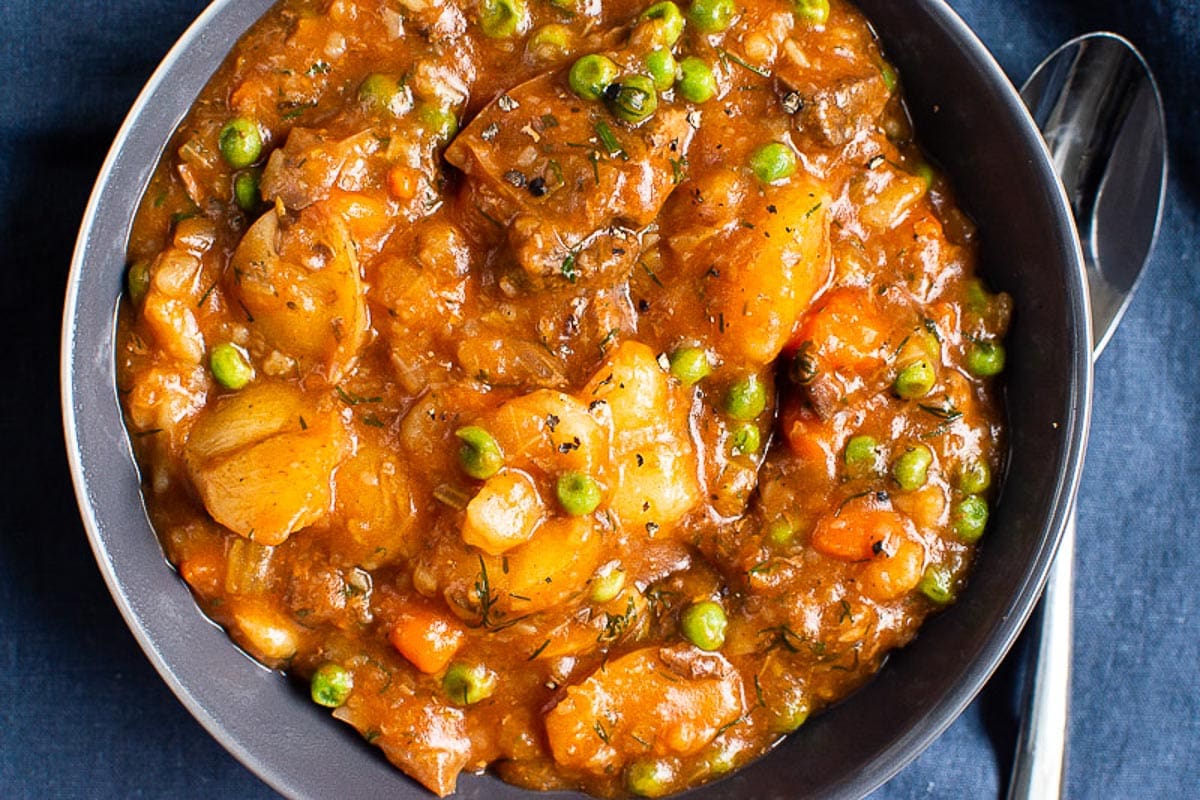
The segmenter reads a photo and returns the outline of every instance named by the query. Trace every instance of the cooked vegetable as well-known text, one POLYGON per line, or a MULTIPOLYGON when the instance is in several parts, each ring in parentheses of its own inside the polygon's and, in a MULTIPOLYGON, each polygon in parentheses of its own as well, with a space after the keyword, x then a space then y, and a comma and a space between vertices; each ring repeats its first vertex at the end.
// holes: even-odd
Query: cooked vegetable
POLYGON ((718 89, 716 79, 709 64, 702 59, 695 56, 688 56, 681 60, 678 66, 679 70, 678 91, 683 98, 694 103, 704 103, 716 96, 718 89))
POLYGON ((254 379, 255 373, 254 369, 243 350, 232 343, 224 343, 214 348, 210 354, 210 368, 215 379, 223 386, 228 389, 237 390, 242 389, 254 379))
POLYGON ((757 453, 761 445, 761 433, 758 426, 753 422, 744 422, 734 428, 732 432, 732 450, 735 455, 748 455, 757 453))
POLYGON ((892 469, 892 475, 901 488, 908 491, 913 491, 924 485, 927 479, 928 469, 933 459, 932 453, 929 448, 923 445, 914 445, 906 448, 894 461, 892 469))
POLYGON ((388 637, 390 642, 399 653, 421 672, 433 674, 444 670, 465 641, 465 634, 457 620, 444 613, 432 610, 426 607, 413 605, 405 608, 393 623, 388 637))
POLYGON ((925 571, 918 586, 921 592, 930 600, 940 605, 948 604, 954 600, 953 579, 953 574, 943 566, 931 565, 925 571))
POLYGON ((448 667, 442 681, 443 689, 452 702, 462 705, 472 705, 488 698, 495 692, 499 682, 497 676, 481 664, 454 663, 448 667))
POLYGON ((604 91, 604 96, 612 112, 619 118, 630 123, 640 123, 654 114, 658 106, 658 99, 654 81, 643 75, 625 75, 620 81, 609 84, 604 91))
POLYGON ((238 173, 234 181, 234 198, 238 207, 247 212, 253 212, 262 205, 262 199, 260 191, 260 173, 256 170, 251 169, 238 173))
POLYGON ((991 484, 991 471, 986 461, 980 460, 974 460, 963 465, 958 477, 958 488, 967 494, 979 494, 987 490, 991 484))
POLYGON ((228 164, 236 169, 243 169, 251 166, 259 160, 262 154, 263 144, 261 133, 256 123, 246 118, 239 117, 231 120, 221 129, 218 138, 219 148, 222 156, 228 164))
POLYGON ((733 0, 693 0, 688 12, 688 19, 696 29, 705 34, 721 32, 728 28, 737 14, 737 8, 733 0))
POLYGON ((477 426, 466 426, 455 431, 455 435, 462 443, 458 451, 459 462, 464 472, 473 478, 484 480, 496 474, 504 464, 504 455, 494 437, 484 428, 477 426))
POLYGON ((647 72, 653 81, 656 89, 660 91, 666 91, 674 85, 679 71, 679 65, 669 49, 665 48, 660 48, 650 52, 646 57, 644 61, 647 72))
POLYGON ((323 665, 314 672, 310 684, 310 692, 312 700, 319 705, 331 708, 336 708, 345 704, 353 689, 354 684, 353 675, 339 664, 330 662, 323 665))
POLYGON ((682 34, 685 23, 684 17, 678 6, 673 2, 668 1, 658 2, 646 9, 641 16, 641 20, 650 20, 655 24, 661 44, 668 48, 672 47, 679 39, 682 34))
POLYGON ((569 73, 569 83, 572 91, 584 100, 598 100, 605 96, 606 90, 618 79, 619 69, 613 61, 605 56, 596 54, 581 56, 572 66, 569 73))
POLYGON ((999 374, 1004 370, 1006 355, 1004 347, 999 343, 988 341, 981 341, 971 344, 967 354, 967 366, 971 373, 979 377, 991 377, 999 374))
POLYGON ((590 598, 593 602, 605 603, 617 597, 625 585, 625 573, 619 563, 613 562, 602 568, 593 578, 591 587, 590 598))
POLYGON ((703 601, 687 607, 680 620, 681 632, 685 638, 703 650, 712 651, 720 649, 724 643, 728 621, 724 610, 718 603, 711 601, 703 601))
POLYGON ((395 78, 383 73, 372 73, 365 78, 359 86, 358 97, 365 106, 376 113, 386 113, 396 117, 401 116, 411 109, 412 105, 411 93, 395 78))
POLYGON ((736 420, 747 421, 755 419, 765 410, 767 402, 767 390, 762 380, 755 374, 750 374, 740 379, 730 386, 725 396, 724 406, 727 413, 736 420))
POLYGON ((669 766, 662 761, 654 760, 639 760, 630 765, 626 773, 626 784, 630 792, 637 796, 654 798, 663 796, 669 793, 673 773, 669 766))
POLYGON ((711 374, 712 370, 707 354, 702 348, 691 347, 679 348, 669 357, 670 371, 684 386, 692 386, 711 374))
POLYGON ((978 540, 982 535, 986 526, 989 515, 989 509, 986 501, 978 495, 969 495, 955 506, 953 514, 953 527, 959 538, 965 542, 972 543, 978 540))
POLYGON ((149 262, 143 260, 134 262, 128 267, 127 278, 127 288, 131 301, 138 305, 144 299, 150 288, 151 276, 149 262))
POLYGON ((594 479, 582 473, 572 471, 560 475, 556 482, 556 495, 564 511, 573 516, 583 516, 589 514, 597 508, 602 498, 601 489, 594 479))
POLYGON ((844 452, 844 463, 848 466, 855 467, 860 466, 873 467, 878 456, 878 443, 873 437, 865 435, 857 435, 848 440, 844 452))
POLYGON ((750 156, 750 167, 756 178, 761 182, 765 184, 775 183, 786 179, 794 173, 796 168, 796 158, 792 149, 782 142, 772 142, 758 148, 750 156))
POLYGON ((916 399, 926 396, 932 389, 936 380, 936 373, 930 362, 924 358, 904 366, 897 375, 893 385, 894 390, 899 397, 906 399, 916 399))
POLYGON ((493 38, 500 38, 509 37, 524 30, 528 23, 528 11, 524 0, 480 0, 479 9, 479 20, 480 26, 486 36, 493 38))
POLYGON ((822 25, 827 22, 830 12, 830 5, 829 0, 793 0, 796 15, 801 19, 811 24, 822 25))

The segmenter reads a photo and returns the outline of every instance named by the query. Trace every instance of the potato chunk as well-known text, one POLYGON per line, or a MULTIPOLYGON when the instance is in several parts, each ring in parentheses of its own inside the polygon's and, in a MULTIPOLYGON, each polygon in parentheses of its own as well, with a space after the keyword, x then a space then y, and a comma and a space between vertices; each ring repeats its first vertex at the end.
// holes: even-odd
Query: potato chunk
POLYGON ((686 206, 674 209, 682 224, 672 226, 666 240, 668 250, 683 267, 682 274, 694 279, 705 273, 705 295, 710 326, 708 335, 711 346, 729 361, 759 365, 771 362, 789 341, 796 323, 818 292, 825 286, 832 271, 828 243, 830 197, 824 187, 804 175, 796 174, 787 185, 766 187, 763 191, 746 191, 739 217, 722 219, 718 228, 703 214, 690 214, 686 206))
POLYGON ((625 528, 665 533, 699 503, 702 494, 697 475, 697 458, 688 427, 689 402, 681 388, 670 380, 650 348, 636 341, 625 341, 618 347, 579 395, 587 402, 602 401, 612 421, 613 431, 613 461, 617 474, 610 504, 625 528))
POLYGON ((578 470, 598 479, 607 468, 609 456, 609 432, 590 414, 586 404, 567 394, 551 390, 539 390, 508 401, 482 423, 496 438, 505 454, 507 465, 517 469, 533 469, 551 477, 568 470, 578 470))
POLYGON ((545 509, 536 487, 527 475, 515 470, 507 470, 488 479, 480 490, 467 506, 462 531, 464 541, 492 555, 498 555, 528 541, 545 515, 545 509))
POLYGON ((232 258, 236 295, 253 321, 249 325, 261 333, 274 348, 298 359, 303 369, 320 374, 333 384, 351 367, 366 340, 368 325, 366 302, 355 248, 345 221, 321 203, 309 206, 293 221, 284 219, 276 209, 266 213, 248 229, 232 258))
POLYGON ((600 775, 650 751, 656 755, 691 756, 705 747, 724 726, 741 717, 744 708, 743 689, 739 673, 720 654, 703 652, 689 645, 672 648, 643 648, 611 661, 581 683, 568 688, 565 697, 546 715, 545 722, 550 748, 557 763, 600 775))
POLYGON ((237 533, 262 545, 275 546, 286 540, 291 533, 315 523, 328 513, 332 499, 332 473, 350 451, 350 440, 337 413, 312 408, 295 388, 271 383, 258 385, 221 401, 194 425, 187 444, 187 462, 190 475, 212 519, 237 533))

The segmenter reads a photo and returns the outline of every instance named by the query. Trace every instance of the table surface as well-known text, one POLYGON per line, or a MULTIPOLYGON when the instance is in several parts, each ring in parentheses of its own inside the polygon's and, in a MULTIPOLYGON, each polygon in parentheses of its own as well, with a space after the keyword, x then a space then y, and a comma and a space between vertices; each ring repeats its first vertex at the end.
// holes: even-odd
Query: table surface
MULTIPOLYGON (((4 0, 0 5, 0 235, 11 283, 0 299, 15 344, 6 361, 12 379, 0 394, 0 440, 7 446, 0 522, 0 797, 272 798, 274 794, 211 739, 168 691, 125 628, 93 562, 70 486, 58 413, 58 329, 70 254, 87 195, 116 129, 139 89, 176 37, 204 7, 204 0, 4 0)), ((1069 793, 1072 797, 1191 797, 1200 785, 1200 580, 1200 549, 1192 541, 1200 514, 1200 494, 1190 482, 1200 476, 1200 262, 1200 89, 1200 5, 1194 0, 1008 0, 950 0, 1017 82, 1059 41, 1089 30, 1108 29, 1124 34, 1144 50, 1164 89, 1171 137, 1171 180, 1162 235, 1139 294, 1097 367, 1094 420, 1079 506, 1080 533, 1069 793)), ((985 798, 1003 794, 1018 724, 1019 660, 1011 656, 969 710, 917 760, 875 794, 875 798, 985 798)))

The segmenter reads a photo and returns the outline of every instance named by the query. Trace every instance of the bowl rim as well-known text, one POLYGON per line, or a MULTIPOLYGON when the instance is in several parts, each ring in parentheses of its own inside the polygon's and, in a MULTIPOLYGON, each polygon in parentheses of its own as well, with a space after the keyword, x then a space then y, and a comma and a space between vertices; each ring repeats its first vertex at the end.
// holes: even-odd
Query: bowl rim
MULTIPOLYGON (((305 787, 257 753, 262 744, 250 745, 225 727, 198 696, 192 684, 183 680, 148 629, 144 610, 135 606, 103 535, 79 434, 89 409, 80 400, 89 372, 103 355, 80 348, 79 320, 82 280, 108 185, 128 166, 122 161, 133 137, 145 128, 160 131, 158 156, 146 166, 136 198, 120 202, 135 213, 153 169, 181 121, 183 113, 166 129, 159 120, 148 122, 146 111, 166 92, 181 93, 172 87, 185 77, 186 110, 229 52, 231 33, 235 41, 274 4, 274 0, 213 0, 193 21, 165 55, 127 113, 104 160, 85 209, 70 266, 61 333, 60 381, 62 418, 72 482, 89 543, 108 590, 128 628, 161 678, 202 727, 243 765, 272 788, 286 796, 307 797, 305 787), (194 63, 200 63, 199 77, 185 72, 194 63), (219 38, 210 34, 214 27, 223 33, 219 38)), ((1090 348, 1075 347, 1069 379, 1070 406, 1064 420, 1066 451, 1054 484, 1050 509, 1032 563, 1006 607, 1008 614, 992 632, 962 679, 950 687, 928 713, 929 723, 909 729, 880 752, 856 774, 837 785, 830 797, 864 796, 899 773, 950 726, 985 685, 1022 630, 1038 601, 1081 479, 1090 422, 1092 391, 1092 357, 1090 348)), ((1032 117, 992 54, 945 0, 919 0, 953 38, 962 45, 1034 148, 1037 169, 1053 198, 1056 227, 1069 233, 1074 245, 1063 268, 1071 328, 1077 342, 1092 342, 1092 324, 1082 252, 1067 197, 1032 117)), ((115 365, 115 350, 110 337, 107 358, 115 365)), ((129 451, 129 440, 114 445, 129 451)))

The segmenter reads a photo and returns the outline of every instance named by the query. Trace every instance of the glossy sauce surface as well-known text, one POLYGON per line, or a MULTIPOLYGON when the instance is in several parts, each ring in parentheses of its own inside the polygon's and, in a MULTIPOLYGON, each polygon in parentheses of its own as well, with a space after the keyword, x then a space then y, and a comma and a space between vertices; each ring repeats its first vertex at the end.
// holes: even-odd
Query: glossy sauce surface
POLYGON ((962 591, 1004 449, 996 386, 1011 302, 975 281, 973 228, 912 140, 896 79, 864 19, 846 3, 699 0, 690 7, 582 0, 577 3, 284 0, 238 43, 170 144, 136 217, 118 339, 119 386, 153 521, 167 554, 206 611, 254 658, 312 681, 313 695, 416 780, 444 796, 462 771, 492 767, 506 780, 532 788, 577 787, 601 795, 670 793, 729 773, 859 685, 936 610, 962 591), (616 71, 591 99, 571 67, 584 55, 603 54, 616 71))

